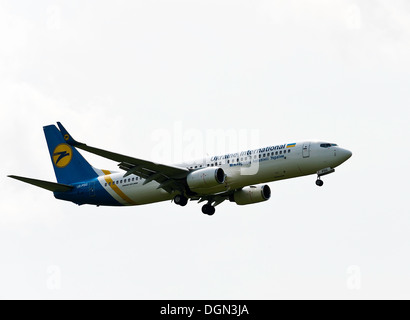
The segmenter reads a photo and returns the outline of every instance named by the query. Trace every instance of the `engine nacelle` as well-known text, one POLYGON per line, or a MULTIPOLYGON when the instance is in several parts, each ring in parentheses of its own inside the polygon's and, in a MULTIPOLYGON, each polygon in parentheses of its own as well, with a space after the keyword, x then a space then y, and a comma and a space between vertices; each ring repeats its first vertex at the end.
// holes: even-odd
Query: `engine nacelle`
POLYGON ((230 202, 235 202, 239 205, 243 205, 252 204, 264 201, 269 200, 271 196, 271 191, 269 185, 258 185, 256 186, 250 186, 234 192, 234 193, 230 198, 230 202))
POLYGON ((225 173, 222 168, 208 167, 209 168, 200 169, 192 172, 188 174, 187 179, 187 183, 189 187, 192 191, 199 189, 213 188, 222 184, 225 182, 225 173))

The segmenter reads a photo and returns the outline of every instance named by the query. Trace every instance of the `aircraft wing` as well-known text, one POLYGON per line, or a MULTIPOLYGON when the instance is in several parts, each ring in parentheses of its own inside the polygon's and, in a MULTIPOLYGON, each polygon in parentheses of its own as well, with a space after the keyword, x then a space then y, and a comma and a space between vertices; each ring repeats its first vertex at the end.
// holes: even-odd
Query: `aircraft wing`
POLYGON ((185 178, 190 171, 186 168, 160 164, 145 160, 140 159, 89 146, 83 143, 80 143, 73 139, 61 123, 57 122, 58 125, 67 143, 75 147, 103 157, 120 163, 117 165, 122 169, 126 171, 124 177, 133 174, 143 177, 145 179, 144 184, 146 184, 152 181, 156 181, 161 185, 158 187, 170 192, 177 190, 182 191, 185 187, 183 182, 181 180, 185 178))

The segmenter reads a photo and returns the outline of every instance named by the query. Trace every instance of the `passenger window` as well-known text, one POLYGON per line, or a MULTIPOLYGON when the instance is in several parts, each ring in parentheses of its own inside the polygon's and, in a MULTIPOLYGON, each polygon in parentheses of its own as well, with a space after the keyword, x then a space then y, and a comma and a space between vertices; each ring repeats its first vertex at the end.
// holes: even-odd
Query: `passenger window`
POLYGON ((212 167, 215 165, 212 163, 211 166, 212 167))
POLYGON ((215 166, 217 166, 217 162, 216 161, 215 166))
POLYGON ((228 165, 230 162, 230 160, 227 160, 228 165))
POLYGON ((261 158, 261 154, 259 154, 259 160, 261 158))
POLYGON ((282 154, 282 151, 280 151, 279 154, 282 154))
POLYGON ((292 151, 289 149, 288 152, 289 153, 292 151))
POLYGON ((111 186, 111 182, 107 183, 110 185, 108 186, 111 186))
POLYGON ((105 187, 107 187, 107 183, 105 183, 105 187))
POLYGON ((266 154, 263 154, 263 157, 266 157, 266 154))
POLYGON ((270 153, 267 153, 268 158, 270 155, 270 153))

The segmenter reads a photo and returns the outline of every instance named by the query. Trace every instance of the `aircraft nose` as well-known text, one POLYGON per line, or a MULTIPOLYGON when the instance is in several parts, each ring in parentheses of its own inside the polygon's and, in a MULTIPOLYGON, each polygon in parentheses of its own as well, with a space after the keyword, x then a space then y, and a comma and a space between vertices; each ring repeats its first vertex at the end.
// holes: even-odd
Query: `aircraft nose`
POLYGON ((352 152, 346 149, 340 149, 339 151, 338 149, 338 153, 337 151, 339 157, 345 161, 349 159, 352 155, 352 152))

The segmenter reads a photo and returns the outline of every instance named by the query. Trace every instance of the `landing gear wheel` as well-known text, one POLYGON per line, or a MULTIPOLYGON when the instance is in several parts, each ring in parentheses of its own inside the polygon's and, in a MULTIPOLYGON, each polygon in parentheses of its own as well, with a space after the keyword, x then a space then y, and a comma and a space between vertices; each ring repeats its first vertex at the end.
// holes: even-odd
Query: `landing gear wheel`
POLYGON ((316 181, 316 185, 320 187, 322 187, 324 183, 319 177, 316 181))
POLYGON ((184 206, 188 203, 188 199, 185 196, 181 195, 177 195, 174 197, 174 201, 177 205, 184 206))
POLYGON ((215 207, 211 206, 213 205, 205 204, 202 208, 202 212, 207 215, 212 216, 215 212, 215 207))

